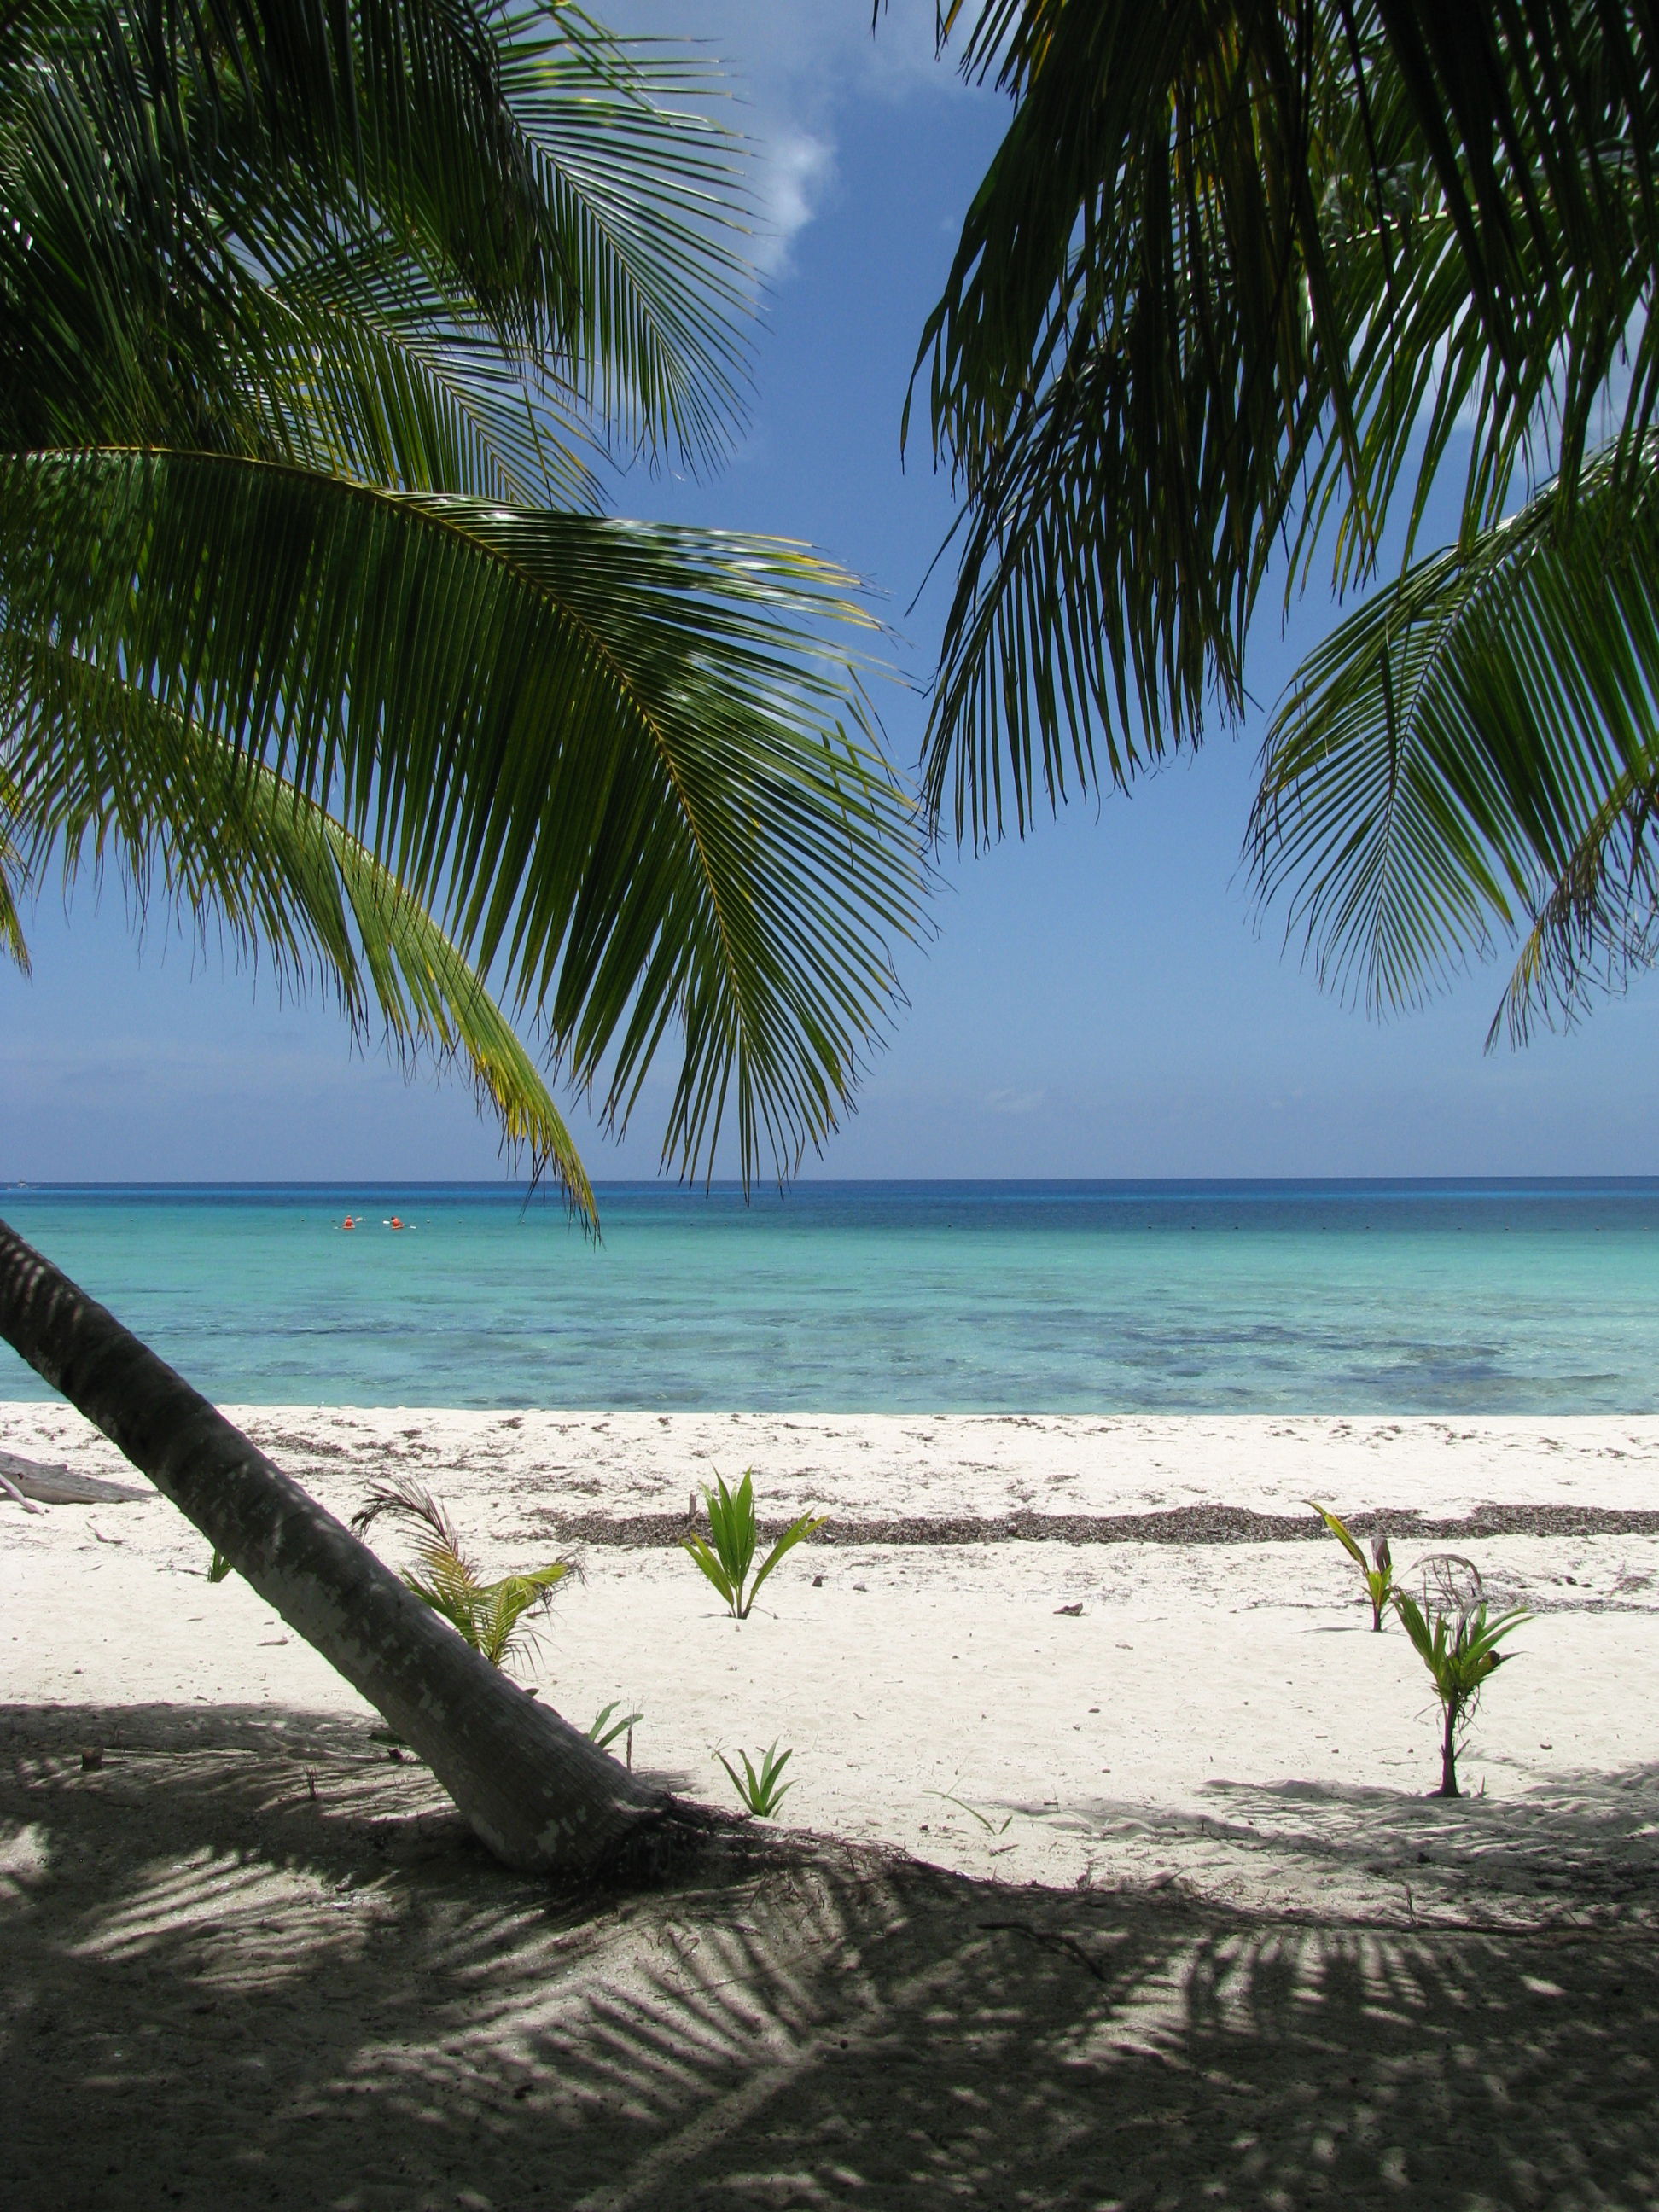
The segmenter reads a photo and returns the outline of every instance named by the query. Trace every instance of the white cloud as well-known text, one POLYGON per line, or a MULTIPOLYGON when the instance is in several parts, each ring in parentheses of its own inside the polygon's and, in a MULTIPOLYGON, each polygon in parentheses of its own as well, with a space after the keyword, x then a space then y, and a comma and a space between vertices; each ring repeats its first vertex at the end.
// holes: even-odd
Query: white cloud
POLYGON ((830 140, 806 132, 784 130, 767 139, 760 163, 761 230, 753 258, 764 273, 775 276, 787 268, 791 241, 817 212, 835 171, 833 148, 830 140))
POLYGON ((951 61, 935 57, 933 0, 891 0, 872 27, 871 0, 599 0, 594 12, 620 33, 661 38, 721 62, 734 106, 721 102, 722 115, 750 137, 755 151, 755 190, 763 230, 757 258, 766 274, 776 276, 787 268, 790 243, 822 209, 835 178, 837 117, 849 99, 896 100, 916 95, 950 96, 962 88, 951 61))

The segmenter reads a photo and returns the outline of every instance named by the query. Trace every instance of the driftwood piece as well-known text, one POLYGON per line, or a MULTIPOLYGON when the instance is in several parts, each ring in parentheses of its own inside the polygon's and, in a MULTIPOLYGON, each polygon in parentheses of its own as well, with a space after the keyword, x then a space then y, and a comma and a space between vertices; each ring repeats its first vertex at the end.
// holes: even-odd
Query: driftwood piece
POLYGON ((142 1502, 155 1496, 155 1492, 76 1473, 62 1465, 47 1466, 0 1450, 0 1482, 6 1493, 18 1498, 20 1504, 33 1499, 47 1504, 106 1504, 124 1502, 142 1502))

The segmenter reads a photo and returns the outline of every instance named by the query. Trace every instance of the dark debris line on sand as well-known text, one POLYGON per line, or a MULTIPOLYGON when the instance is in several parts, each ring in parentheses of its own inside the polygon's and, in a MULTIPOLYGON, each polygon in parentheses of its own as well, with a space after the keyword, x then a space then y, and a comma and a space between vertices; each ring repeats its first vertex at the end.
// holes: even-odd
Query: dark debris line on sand
MULTIPOLYGON (((917 1516, 877 1520, 833 1518, 814 1535, 815 1545, 954 1546, 1012 1541, 1050 1541, 1073 1544, 1154 1543, 1174 1545, 1256 1543, 1326 1540, 1327 1530, 1311 1514, 1273 1515, 1226 1505, 1209 1504, 1139 1514, 1096 1515, 1018 1513, 1002 1516, 917 1516)), ((1383 1526, 1391 1535, 1415 1540, 1466 1540, 1510 1535, 1574 1537, 1613 1534, 1659 1534, 1659 1510, 1616 1510, 1574 1505, 1483 1505, 1462 1518, 1432 1519, 1413 1510, 1349 1516, 1348 1525, 1359 1534, 1383 1526)), ((669 1548, 680 1543, 690 1523, 683 1514, 614 1516, 562 1513, 548 1508, 527 1516, 527 1526, 564 1540, 622 1548, 669 1548)), ((762 1522, 761 1535, 768 1542, 783 1533, 786 1522, 762 1522)))

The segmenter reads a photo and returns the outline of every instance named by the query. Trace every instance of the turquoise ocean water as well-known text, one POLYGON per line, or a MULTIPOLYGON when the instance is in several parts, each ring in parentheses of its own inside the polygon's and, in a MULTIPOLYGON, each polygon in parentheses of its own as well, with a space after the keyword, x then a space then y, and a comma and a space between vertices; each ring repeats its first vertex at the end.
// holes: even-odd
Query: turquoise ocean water
MULTIPOLYGON (((1659 1411, 1659 1180, 1504 1182, 804 1184, 786 1198, 628 1185, 601 1189, 605 1241, 591 1244, 551 1206, 504 1185, 39 1188, 0 1190, 0 1212, 212 1397, 225 1402, 881 1411, 1569 1413, 1659 1411), (350 1235, 336 1226, 349 1206, 368 1218, 350 1235), (394 1210, 414 1225, 401 1236, 381 1226, 394 1210)), ((0 1398, 51 1395, 0 1346, 0 1398)))

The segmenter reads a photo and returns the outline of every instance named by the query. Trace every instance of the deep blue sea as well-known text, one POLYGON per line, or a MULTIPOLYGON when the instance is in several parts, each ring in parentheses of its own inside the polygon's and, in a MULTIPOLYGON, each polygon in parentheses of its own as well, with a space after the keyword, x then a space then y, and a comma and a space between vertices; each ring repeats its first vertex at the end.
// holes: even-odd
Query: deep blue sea
MULTIPOLYGON (((210 1395, 223 1402, 838 1411, 1579 1413, 1659 1411, 1659 1179, 1602 1181, 805 1183, 786 1196, 634 1185, 602 1188, 603 1242, 591 1243, 551 1204, 507 1185, 35 1187, 0 1189, 0 1212, 210 1395), (349 1235, 337 1225, 348 1209, 368 1218, 349 1235)), ((0 1346, 0 1398, 50 1395, 22 1363, 0 1346)))

